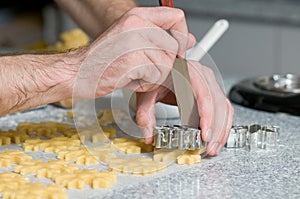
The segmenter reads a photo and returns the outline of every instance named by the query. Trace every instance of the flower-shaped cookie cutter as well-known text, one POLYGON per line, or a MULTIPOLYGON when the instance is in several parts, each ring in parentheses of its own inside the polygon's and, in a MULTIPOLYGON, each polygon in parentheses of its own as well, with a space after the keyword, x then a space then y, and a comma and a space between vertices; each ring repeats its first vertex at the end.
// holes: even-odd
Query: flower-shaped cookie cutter
POLYGON ((172 126, 162 126, 156 127, 154 131, 155 135, 155 139, 154 144, 156 148, 163 149, 168 149, 187 150, 193 150, 200 149, 204 147, 206 147, 206 143, 202 141, 201 136, 201 130, 184 126, 176 125, 172 126))
POLYGON ((226 144, 225 145, 226 148, 244 148, 248 150, 249 151, 259 149, 273 149, 277 147, 279 141, 279 137, 280 129, 278 126, 262 126, 258 124, 250 124, 252 125, 245 126, 241 125, 237 126, 233 126, 231 129, 229 137, 226 144))

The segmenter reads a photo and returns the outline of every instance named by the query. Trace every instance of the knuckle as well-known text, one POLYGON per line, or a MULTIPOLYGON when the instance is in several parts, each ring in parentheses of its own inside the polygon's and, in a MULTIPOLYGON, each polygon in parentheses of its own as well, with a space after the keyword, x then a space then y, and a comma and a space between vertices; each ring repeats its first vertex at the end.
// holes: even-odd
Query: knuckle
POLYGON ((176 16, 180 19, 185 19, 185 14, 183 10, 177 8, 175 9, 176 13, 176 16))
POLYGON ((143 26, 144 22, 145 23, 143 19, 136 14, 128 14, 123 17, 122 18, 119 25, 123 28, 122 29, 126 30, 137 27, 143 26))
POLYGON ((131 25, 136 25, 141 23, 143 21, 139 16, 135 14, 132 14, 128 16, 125 21, 126 21, 127 24, 133 26, 131 25))

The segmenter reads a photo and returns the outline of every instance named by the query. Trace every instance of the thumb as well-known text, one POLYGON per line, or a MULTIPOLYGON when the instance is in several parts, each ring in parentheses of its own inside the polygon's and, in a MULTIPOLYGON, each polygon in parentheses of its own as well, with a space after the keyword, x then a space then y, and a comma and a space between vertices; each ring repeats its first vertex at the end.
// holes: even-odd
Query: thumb
POLYGON ((157 90, 153 90, 155 91, 149 92, 137 93, 137 106, 136 119, 137 123, 141 129, 145 138, 145 142, 146 144, 150 144, 152 143, 154 138, 153 135, 153 130, 156 125, 155 112, 155 106, 157 94, 157 90))

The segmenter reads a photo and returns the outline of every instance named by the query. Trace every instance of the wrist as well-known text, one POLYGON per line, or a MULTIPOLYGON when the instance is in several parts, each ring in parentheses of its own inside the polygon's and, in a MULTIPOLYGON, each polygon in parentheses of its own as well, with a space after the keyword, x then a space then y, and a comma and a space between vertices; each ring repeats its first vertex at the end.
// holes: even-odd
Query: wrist
POLYGON ((42 69, 44 76, 43 78, 44 80, 43 84, 47 86, 43 89, 45 89, 47 93, 47 97, 45 103, 51 103, 67 99, 72 98, 73 93, 73 89, 80 67, 88 52, 88 47, 78 49, 64 53, 53 55, 55 58, 53 65, 49 65, 49 66, 42 69), (49 96, 54 96, 50 99, 49 96))
POLYGON ((78 71, 82 61, 84 58, 84 54, 85 50, 79 48, 78 50, 70 52, 58 54, 47 54, 41 55, 35 54, 17 55, 0 57, 1 74, 0 91, 0 115, 7 114, 32 108, 41 105, 58 101, 72 97, 73 85, 78 71))

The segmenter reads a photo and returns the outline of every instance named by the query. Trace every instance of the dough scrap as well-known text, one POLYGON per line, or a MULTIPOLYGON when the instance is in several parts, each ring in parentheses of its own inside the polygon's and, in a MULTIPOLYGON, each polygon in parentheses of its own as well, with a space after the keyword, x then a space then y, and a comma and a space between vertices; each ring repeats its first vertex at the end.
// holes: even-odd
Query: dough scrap
POLYGON ((160 162, 154 161, 150 158, 146 158, 143 157, 139 158, 132 158, 128 159, 124 158, 117 158, 111 159, 108 166, 109 166, 110 171, 114 171, 116 172, 132 174, 141 175, 146 175, 154 173, 159 171, 167 167, 166 164, 160 162))
POLYGON ((115 173, 113 172, 100 171, 100 172, 96 170, 89 170, 83 169, 85 170, 79 170, 72 174, 67 173, 55 176, 52 178, 54 182, 65 187, 69 189, 84 189, 88 184, 91 188, 95 189, 102 188, 108 188, 112 186, 117 181, 117 177, 115 173))

